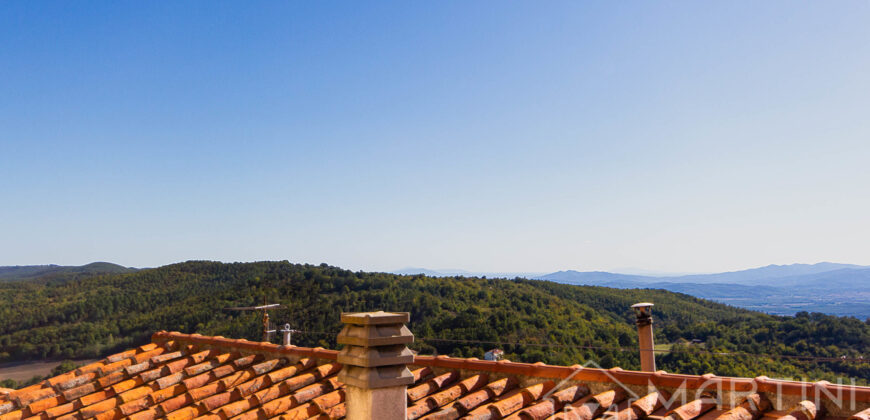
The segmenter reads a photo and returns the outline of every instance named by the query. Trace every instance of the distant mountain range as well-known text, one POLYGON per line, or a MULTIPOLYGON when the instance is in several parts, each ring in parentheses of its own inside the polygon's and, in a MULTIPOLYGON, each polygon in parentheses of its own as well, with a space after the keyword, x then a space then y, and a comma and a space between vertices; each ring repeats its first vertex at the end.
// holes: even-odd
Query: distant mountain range
POLYGON ((0 266, 0 282, 5 281, 15 281, 35 279, 39 278, 46 280, 63 279, 74 278, 78 276, 87 275, 132 272, 137 270, 137 269, 106 262, 96 262, 81 266, 39 265, 17 266, 0 266))
POLYGON ((751 269, 721 273, 660 276, 616 273, 601 271, 585 271, 566 270, 548 274, 528 273, 476 273, 460 270, 444 270, 408 269, 396 271, 397 274, 424 274, 437 277, 454 276, 523 277, 566 284, 598 286, 627 289, 663 289, 730 304, 736 306, 781 315, 792 315, 800 311, 817 312, 843 316, 853 316, 863 319, 870 318, 870 266, 824 262, 815 264, 770 265, 751 269))
POLYGON ((721 283, 756 285, 761 284, 773 286, 780 285, 794 285, 796 280, 810 281, 816 275, 838 271, 870 269, 870 266, 823 262, 815 264, 770 265, 763 267, 729 272, 706 274, 698 274, 674 276, 650 276, 594 271, 583 272, 573 270, 561 271, 535 277, 541 279, 574 284, 601 285, 600 282, 628 281, 641 282, 698 283, 702 284, 721 283))
POLYGON ((619 287, 635 287, 653 284, 727 284, 757 286, 790 287, 794 286, 811 287, 818 284, 819 279, 825 279, 846 286, 863 286, 858 280, 862 278, 863 273, 870 273, 870 266, 830 263, 825 262, 816 264, 771 265, 752 269, 721 273, 672 276, 647 276, 596 271, 585 272, 570 270, 557 272, 535 277, 537 279, 554 281, 562 283, 619 287))
MULTIPOLYGON (((474 272, 457 269, 434 270, 422 268, 405 268, 392 273, 410 275, 421 274, 433 277, 451 277, 455 276, 501 278, 525 278, 551 281, 565 284, 598 286, 626 289, 662 289, 778 315, 792 315, 800 311, 817 312, 842 316, 853 316, 862 319, 870 318, 870 266, 824 262, 816 264, 771 265, 752 269, 721 273, 660 276, 616 273, 601 271, 582 271, 568 270, 551 273, 507 272, 474 272)), ((131 273, 138 269, 105 262, 97 262, 81 266, 38 265, 28 266, 0 266, 0 282, 32 280, 43 282, 62 282, 91 275, 131 273)))
POLYGON ((432 277, 452 277, 456 276, 473 277, 508 278, 514 278, 518 277, 525 278, 534 278, 547 274, 542 272, 475 272, 458 269, 431 269, 411 267, 407 267, 389 272, 393 274, 408 275, 413 275, 420 274, 432 277))
POLYGON ((602 286, 616 288, 640 288, 663 289, 773 314, 791 315, 801 311, 816 312, 845 316, 853 316, 863 319, 870 317, 870 267, 864 266, 823 262, 816 264, 771 265, 752 269, 721 273, 655 277, 594 271, 586 272, 567 270, 536 277, 534 278, 568 284, 602 286))

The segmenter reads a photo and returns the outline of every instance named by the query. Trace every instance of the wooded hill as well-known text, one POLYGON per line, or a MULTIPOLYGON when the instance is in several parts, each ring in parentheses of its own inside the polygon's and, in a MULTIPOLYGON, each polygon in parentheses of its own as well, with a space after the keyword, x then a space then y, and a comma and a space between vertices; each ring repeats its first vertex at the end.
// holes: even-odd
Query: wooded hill
POLYGON ((187 262, 127 273, 104 274, 49 282, 34 280, 0 283, 0 361, 53 358, 60 359, 95 357, 147 342, 154 330, 170 330, 259 340, 260 332, 259 314, 224 311, 224 307, 259 304, 265 299, 286 307, 272 312, 273 321, 305 332, 294 335, 294 345, 334 347, 341 312, 380 310, 411 312, 410 328, 417 338, 412 347, 423 354, 447 354, 452 356, 482 358, 486 349, 502 348, 509 360, 569 365, 594 361, 605 367, 638 368, 637 339, 630 304, 643 301, 654 302, 656 343, 671 343, 670 352, 657 356, 659 369, 680 373, 770 377, 835 381, 839 377, 853 377, 865 384, 870 377, 870 363, 850 360, 825 361, 778 357, 782 356, 862 357, 870 348, 870 324, 857 319, 801 313, 794 317, 771 316, 661 290, 623 289, 569 285, 526 279, 440 278, 346 271, 335 267, 272 262, 246 263, 187 262), (751 353, 771 356, 721 355, 715 353, 751 353), (688 344, 693 339, 704 343, 688 344))
POLYGON ((0 266, 0 282, 6 281, 39 280, 44 282, 53 281, 63 281, 91 276, 101 274, 109 274, 135 272, 136 269, 105 262, 96 262, 81 266, 36 265, 24 266, 0 266))

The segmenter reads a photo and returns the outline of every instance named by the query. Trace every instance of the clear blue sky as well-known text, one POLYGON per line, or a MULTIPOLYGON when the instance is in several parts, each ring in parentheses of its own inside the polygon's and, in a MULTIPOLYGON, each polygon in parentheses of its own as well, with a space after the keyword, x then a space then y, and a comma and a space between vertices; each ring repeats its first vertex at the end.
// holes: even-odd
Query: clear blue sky
POLYGON ((111 261, 130 266, 153 266, 190 259, 233 261, 272 260, 334 264, 353 269, 388 270, 408 266, 495 271, 539 271, 633 267, 675 271, 715 271, 778 263, 830 261, 870 264, 870 3, 864 1, 812 2, 212 2, 67 2, 5 1, 0 12, 0 265, 111 261))

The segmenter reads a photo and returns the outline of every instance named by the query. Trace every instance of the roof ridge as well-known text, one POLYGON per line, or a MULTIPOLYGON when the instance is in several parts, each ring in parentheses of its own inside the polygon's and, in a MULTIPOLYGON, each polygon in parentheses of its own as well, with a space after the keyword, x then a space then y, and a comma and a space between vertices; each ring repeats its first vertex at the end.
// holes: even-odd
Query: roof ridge
MULTIPOLYGON (((336 376, 342 365, 335 360, 338 351, 289 346, 163 331, 154 335, 152 343, 106 357, 100 361, 9 394, 0 406, 0 420, 155 420, 159 418, 170 420, 254 420, 267 417, 296 418, 342 418, 346 415, 345 386, 336 376)), ((412 364, 414 384, 405 391, 408 419, 444 419, 468 414, 510 419, 564 419, 559 413, 577 410, 588 420, 603 420, 617 417, 638 420, 703 420, 699 415, 713 409, 710 415, 737 418, 746 414, 764 416, 763 420, 847 420, 870 420, 866 388, 835 386, 826 382, 798 383, 813 392, 812 401, 805 398, 795 410, 794 398, 768 399, 789 389, 782 382, 763 378, 722 378, 711 375, 674 375, 663 372, 639 372, 578 366, 559 366, 418 355, 412 364), (729 396, 716 408, 704 401, 706 390, 716 387, 729 396), (852 399, 850 408, 841 406, 843 397, 852 399), (732 380, 730 389, 723 389, 723 380, 732 380), (823 411, 832 415, 826 419, 815 416, 823 411), (856 400, 866 401, 856 411, 856 400), (788 418, 778 416, 786 413, 797 413, 788 418)))
MULTIPOLYGON (((652 385, 660 387, 699 389, 718 387, 739 391, 769 392, 802 396, 825 395, 840 395, 852 397, 855 401, 870 402, 870 387, 844 384, 833 384, 827 381, 807 382, 772 379, 765 376, 750 378, 718 376, 712 374, 692 375, 669 373, 664 371, 648 372, 625 370, 617 367, 608 369, 578 365, 568 366, 550 365, 540 362, 534 363, 512 362, 507 360, 491 361, 472 358, 456 358, 442 355, 436 356, 415 355, 413 365, 472 371, 490 372, 531 377, 600 382, 615 382, 633 385, 652 385)), ((175 332, 160 331, 153 334, 152 341, 174 340, 194 344, 245 350, 255 353, 270 353, 336 360, 338 351, 325 349, 321 347, 313 348, 294 346, 286 346, 265 342, 256 342, 243 339, 230 339, 220 336, 208 336, 175 332)))

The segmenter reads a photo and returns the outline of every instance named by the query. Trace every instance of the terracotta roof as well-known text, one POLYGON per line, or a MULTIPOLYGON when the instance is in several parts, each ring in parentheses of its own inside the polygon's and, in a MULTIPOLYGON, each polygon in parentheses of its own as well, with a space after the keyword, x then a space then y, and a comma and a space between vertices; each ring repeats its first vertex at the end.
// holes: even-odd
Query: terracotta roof
MULTIPOLYGON (((335 379, 340 368, 335 351, 176 333, 158 332, 152 338, 152 343, 118 354, 26 388, 0 395, 0 420, 61 419, 65 420, 166 419, 172 420, 337 419, 345 417, 344 386, 335 379)), ((416 356, 412 371, 416 382, 407 389, 409 419, 533 419, 692 420, 814 420, 826 415, 834 419, 851 417, 855 420, 870 420, 870 388, 838 385, 770 380, 766 378, 733 378, 598 369, 443 357, 416 356)))

